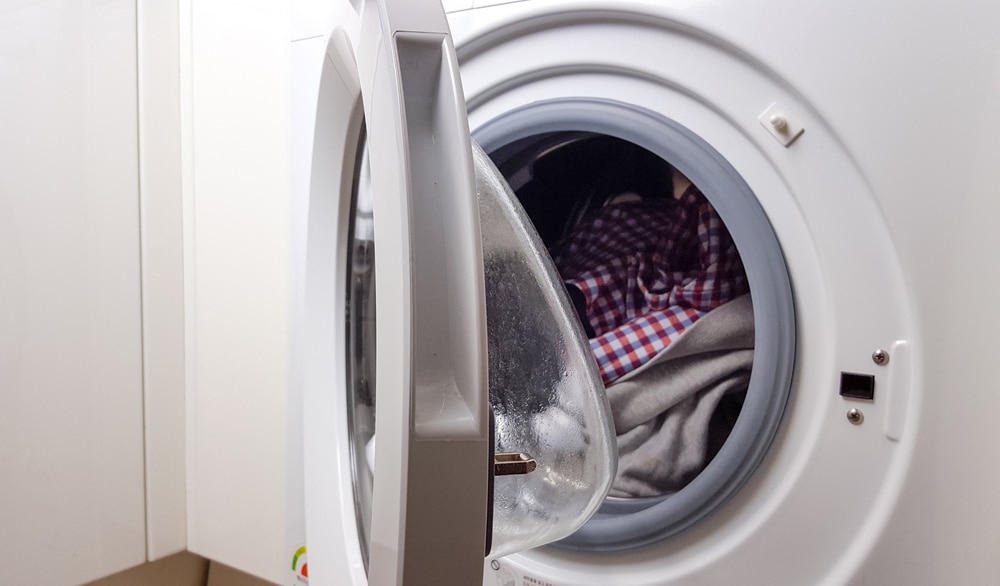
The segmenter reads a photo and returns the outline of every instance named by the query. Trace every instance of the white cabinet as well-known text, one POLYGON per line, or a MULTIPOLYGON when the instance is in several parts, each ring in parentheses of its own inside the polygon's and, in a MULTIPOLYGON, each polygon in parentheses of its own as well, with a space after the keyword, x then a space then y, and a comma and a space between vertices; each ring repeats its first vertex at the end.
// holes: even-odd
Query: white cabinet
POLYGON ((187 547, 193 552, 278 583, 291 563, 293 551, 285 556, 287 409, 289 378, 289 279, 291 275, 289 241, 289 8, 286 0, 271 0, 249 3, 239 0, 186 0, 181 3, 181 87, 184 184, 186 357, 187 385, 187 547))
POLYGON ((62 1, 0 3, 0 399, 0 584, 78 584, 142 562, 146 559, 145 532, 139 206, 137 135, 136 8, 134 0, 62 1))
POLYGON ((0 584, 37 583, 71 586, 186 549, 277 582, 285 565, 285 483, 288 364, 288 7, 281 1, 256 3, 178 0, 29 0, 0 6, 0 584))

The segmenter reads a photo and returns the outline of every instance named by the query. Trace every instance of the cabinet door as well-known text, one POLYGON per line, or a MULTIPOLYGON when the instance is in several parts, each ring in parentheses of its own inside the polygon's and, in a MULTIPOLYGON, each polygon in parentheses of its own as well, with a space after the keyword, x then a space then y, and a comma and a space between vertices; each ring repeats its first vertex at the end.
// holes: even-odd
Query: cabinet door
POLYGON ((247 3, 228 0, 183 1, 180 7, 180 112, 184 203, 185 442, 187 547, 190 551, 273 582, 280 582, 291 555, 284 557, 288 365, 289 273, 288 81, 289 77, 288 3, 284 0, 247 3))
POLYGON ((61 1, 0 3, 0 218, 0 529, 0 584, 79 584, 140 563, 145 559, 145 543, 137 144, 136 14, 133 0, 95 2, 61 1))

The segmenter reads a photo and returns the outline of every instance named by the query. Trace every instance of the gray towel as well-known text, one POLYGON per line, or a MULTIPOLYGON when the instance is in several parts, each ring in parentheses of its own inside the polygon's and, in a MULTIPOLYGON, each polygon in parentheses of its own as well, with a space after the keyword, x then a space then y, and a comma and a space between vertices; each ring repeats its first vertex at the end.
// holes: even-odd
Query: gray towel
POLYGON ((672 493, 680 489, 702 470, 707 463, 712 418, 721 400, 727 395, 744 393, 748 387, 753 358, 753 308, 749 295, 744 295, 712 311, 700 319, 662 352, 640 368, 608 387, 607 392, 614 417, 619 449, 619 468, 610 496, 652 496, 672 493))

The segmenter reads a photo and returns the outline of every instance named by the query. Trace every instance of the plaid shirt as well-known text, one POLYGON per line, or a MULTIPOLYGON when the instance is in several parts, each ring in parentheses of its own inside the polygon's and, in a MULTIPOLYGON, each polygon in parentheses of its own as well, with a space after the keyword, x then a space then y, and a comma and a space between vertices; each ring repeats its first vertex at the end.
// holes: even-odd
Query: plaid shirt
POLYGON ((567 284, 581 290, 586 301, 586 317, 595 335, 589 342, 606 385, 645 363, 666 347, 705 313, 749 291, 747 280, 738 252, 720 217, 698 189, 691 185, 679 199, 642 200, 608 204, 582 220, 569 236, 550 250, 555 264, 567 284))

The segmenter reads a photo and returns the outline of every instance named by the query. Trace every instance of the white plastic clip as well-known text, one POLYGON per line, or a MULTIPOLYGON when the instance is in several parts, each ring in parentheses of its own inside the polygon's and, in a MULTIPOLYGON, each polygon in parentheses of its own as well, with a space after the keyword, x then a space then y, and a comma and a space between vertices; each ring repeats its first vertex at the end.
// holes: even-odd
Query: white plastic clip
POLYGON ((782 145, 787 147, 799 137, 804 131, 804 127, 794 119, 790 118, 786 111, 780 108, 777 103, 772 103, 758 118, 761 125, 771 133, 782 145))

